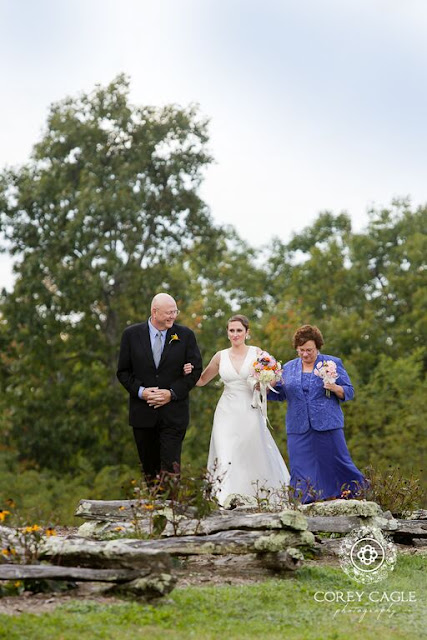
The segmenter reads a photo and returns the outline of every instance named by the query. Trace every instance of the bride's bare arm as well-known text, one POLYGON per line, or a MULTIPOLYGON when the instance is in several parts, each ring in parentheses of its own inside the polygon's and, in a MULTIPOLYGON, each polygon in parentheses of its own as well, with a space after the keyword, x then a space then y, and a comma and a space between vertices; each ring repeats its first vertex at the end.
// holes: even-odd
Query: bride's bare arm
POLYGON ((219 373, 220 354, 218 351, 212 358, 210 362, 204 370, 201 375, 196 385, 200 387, 205 385, 209 382, 219 373))

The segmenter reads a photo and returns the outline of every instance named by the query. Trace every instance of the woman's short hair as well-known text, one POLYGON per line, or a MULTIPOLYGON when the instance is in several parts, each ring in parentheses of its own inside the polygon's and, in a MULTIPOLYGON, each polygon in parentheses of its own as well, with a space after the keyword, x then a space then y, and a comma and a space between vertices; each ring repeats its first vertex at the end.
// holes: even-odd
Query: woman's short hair
POLYGON ((227 330, 229 325, 232 322, 239 322, 244 326, 247 331, 249 330, 249 321, 247 317, 241 314, 236 314, 229 319, 227 323, 227 330))
POLYGON ((307 341, 312 340, 315 342, 317 349, 320 349, 324 343, 323 337, 321 332, 318 327, 307 324, 302 326, 297 329, 293 337, 293 345, 295 349, 300 346, 306 343, 307 341))

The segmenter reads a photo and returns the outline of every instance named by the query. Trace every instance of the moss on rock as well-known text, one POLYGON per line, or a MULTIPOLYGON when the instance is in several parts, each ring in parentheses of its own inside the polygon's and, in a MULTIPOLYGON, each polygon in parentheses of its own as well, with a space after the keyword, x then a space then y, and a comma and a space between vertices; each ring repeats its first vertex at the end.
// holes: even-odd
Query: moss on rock
POLYGON ((381 507, 376 503, 371 501, 338 499, 329 501, 317 502, 301 506, 300 509, 305 516, 348 516, 371 517, 380 516, 382 513, 381 507))
POLYGON ((286 550, 291 547, 308 546, 312 546, 315 541, 314 535, 308 531, 303 531, 296 533, 289 531, 279 531, 281 532, 274 533, 261 537, 255 541, 254 546, 255 550, 259 552, 277 552, 286 550))

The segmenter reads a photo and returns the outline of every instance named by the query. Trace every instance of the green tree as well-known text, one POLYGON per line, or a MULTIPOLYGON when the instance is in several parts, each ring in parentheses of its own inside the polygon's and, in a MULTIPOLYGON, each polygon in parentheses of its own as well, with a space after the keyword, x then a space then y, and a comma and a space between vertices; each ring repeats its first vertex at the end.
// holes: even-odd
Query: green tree
POLYGON ((427 207, 420 207, 412 212, 409 203, 403 199, 394 202, 391 208, 370 212, 370 221, 366 232, 353 236, 351 257, 354 271, 359 274, 359 284, 364 306, 374 313, 374 323, 382 330, 377 337, 377 347, 391 355, 416 348, 424 343, 427 336, 426 303, 427 272, 425 257, 427 253, 427 207))
POLYGON ((427 476, 423 469, 427 453, 425 419, 422 409, 427 391, 427 384, 423 362, 424 352, 423 348, 417 348, 411 354, 395 358, 382 354, 368 384, 361 386, 357 393, 357 401, 348 406, 348 440, 353 453, 362 465, 371 465, 382 469, 388 465, 400 466, 402 473, 408 476, 412 473, 425 480, 427 476))
MULTIPOLYGON (((420 411, 422 394, 425 388, 427 329, 427 271, 424 264, 427 251, 427 207, 420 207, 413 211, 405 200, 392 202, 392 207, 371 211, 367 229, 358 233, 352 232, 347 216, 322 213, 310 227, 295 235, 287 245, 275 239, 266 267, 268 274, 266 292, 272 299, 271 309, 262 319, 264 342, 283 362, 295 356, 291 346, 292 336, 297 327, 305 323, 318 324, 325 337, 324 352, 342 357, 356 389, 355 401, 345 407, 347 436, 356 461, 360 465, 371 463, 382 466, 393 462, 409 473, 412 468, 421 467, 421 445, 426 439, 420 411)), ((280 425, 285 410, 274 405, 271 410, 272 424, 280 425)))
POLYGON ((3 417, 2 431, 10 436, 24 459, 57 469, 78 464, 84 451, 95 465, 121 461, 134 453, 126 427, 125 399, 115 377, 118 345, 123 327, 146 316, 152 295, 176 282, 181 258, 198 247, 205 259, 212 255, 223 232, 213 226, 206 208, 197 193, 203 169, 212 160, 207 150, 207 123, 194 107, 137 107, 130 104, 128 80, 121 75, 105 88, 97 87, 93 92, 52 105, 44 134, 25 167, 4 170, 0 177, 1 231, 17 261, 15 269, 17 277, 13 293, 2 293, 3 337, 8 335, 6 357, 8 364, 1 403, 10 410, 3 417))
MULTIPOLYGON (((294 357, 292 334, 301 323, 318 324, 326 338, 325 351, 342 357, 356 387, 356 400, 345 408, 347 438, 357 464, 398 464, 409 470, 409 452, 417 449, 410 462, 416 467, 420 461, 417 439, 422 438, 421 399, 425 392, 427 305, 425 257, 427 250, 427 207, 412 210, 407 201, 396 201, 388 208, 372 211, 367 229, 354 234, 348 214, 321 213, 311 226, 294 235, 287 244, 275 237, 264 250, 250 248, 233 229, 215 226, 197 192, 204 169, 209 163, 207 123, 194 107, 137 107, 130 104, 128 80, 121 75, 107 87, 52 105, 45 132, 25 166, 0 173, 0 230, 16 260, 16 285, 11 293, 3 292, 1 303, 0 428, 6 445, 19 453, 21 465, 47 467, 57 472, 75 468, 91 479, 107 465, 136 464, 135 449, 127 426, 126 395, 114 376, 121 332, 126 325, 147 318, 151 298, 158 290, 167 290, 177 297, 183 323, 195 329, 206 365, 214 352, 227 346, 226 321, 235 311, 247 314, 251 321, 252 342, 270 351, 284 362, 294 357)), ((205 465, 214 408, 221 390, 216 384, 192 392, 192 419, 184 450, 184 460, 199 468, 205 465)), ((270 414, 281 449, 285 452, 284 407, 275 403, 270 414)))

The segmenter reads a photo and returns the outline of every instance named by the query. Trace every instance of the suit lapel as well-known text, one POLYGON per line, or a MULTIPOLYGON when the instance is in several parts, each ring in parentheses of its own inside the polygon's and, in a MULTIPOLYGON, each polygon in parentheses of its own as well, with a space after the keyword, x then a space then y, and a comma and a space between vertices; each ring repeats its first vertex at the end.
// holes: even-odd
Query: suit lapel
POLYGON ((175 329, 175 325, 174 325, 167 331, 165 343, 159 365, 159 368, 163 362, 166 358, 170 350, 171 346, 171 336, 175 333, 176 333, 175 329))
POLYGON ((141 324, 140 335, 141 339, 144 349, 148 354, 154 367, 155 367, 152 350, 149 329, 148 322, 141 324))

